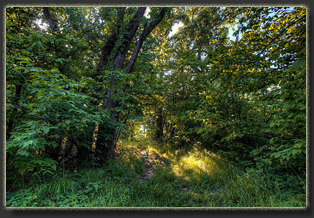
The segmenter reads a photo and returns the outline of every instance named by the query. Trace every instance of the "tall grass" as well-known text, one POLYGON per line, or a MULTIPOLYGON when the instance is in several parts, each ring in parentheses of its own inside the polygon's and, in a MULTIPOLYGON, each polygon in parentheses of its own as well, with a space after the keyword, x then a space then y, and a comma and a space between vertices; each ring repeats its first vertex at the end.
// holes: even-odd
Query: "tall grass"
POLYGON ((68 173, 63 177, 61 172, 49 181, 7 194, 7 207, 292 207, 305 207, 305 193, 296 194, 282 189, 266 180, 262 172, 258 172, 253 169, 244 171, 235 167, 214 154, 196 146, 191 150, 175 149, 169 144, 160 145, 154 142, 143 141, 139 142, 119 142, 117 160, 108 162, 105 166, 97 169, 82 169, 77 173, 68 173), (148 165, 148 159, 154 175, 143 180, 138 179, 146 172, 148 165))

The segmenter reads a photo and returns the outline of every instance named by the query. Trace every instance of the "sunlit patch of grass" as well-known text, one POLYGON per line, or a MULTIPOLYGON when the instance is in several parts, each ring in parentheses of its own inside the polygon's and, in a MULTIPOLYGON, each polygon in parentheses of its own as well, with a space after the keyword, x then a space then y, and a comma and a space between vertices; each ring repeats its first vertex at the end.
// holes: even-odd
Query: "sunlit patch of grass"
POLYGON ((176 175, 185 179, 189 181, 192 179, 200 180, 202 175, 207 174, 209 175, 214 174, 216 169, 219 168, 217 161, 218 157, 215 155, 207 151, 206 150, 201 152, 198 148, 196 148, 186 153, 188 154, 182 156, 175 161, 172 165, 172 169, 175 174, 176 175))

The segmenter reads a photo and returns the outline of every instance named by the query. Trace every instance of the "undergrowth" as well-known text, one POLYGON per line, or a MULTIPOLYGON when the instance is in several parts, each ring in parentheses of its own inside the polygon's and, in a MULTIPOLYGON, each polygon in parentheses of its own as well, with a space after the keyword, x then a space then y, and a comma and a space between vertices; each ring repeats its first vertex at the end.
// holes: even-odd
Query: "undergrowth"
POLYGON ((40 184, 29 184, 26 188, 6 193, 6 207, 305 207, 305 190, 284 186, 284 182, 292 178, 280 176, 281 180, 275 179, 269 175, 252 169, 244 170, 239 169, 225 161, 217 155, 196 146, 192 150, 176 149, 165 143, 161 146, 155 142, 142 141, 138 142, 120 142, 117 151, 117 160, 108 162, 105 166, 95 169, 81 169, 76 173, 72 172, 60 173, 40 184), (153 176, 144 180, 138 179, 145 173, 148 166, 152 167, 153 176))

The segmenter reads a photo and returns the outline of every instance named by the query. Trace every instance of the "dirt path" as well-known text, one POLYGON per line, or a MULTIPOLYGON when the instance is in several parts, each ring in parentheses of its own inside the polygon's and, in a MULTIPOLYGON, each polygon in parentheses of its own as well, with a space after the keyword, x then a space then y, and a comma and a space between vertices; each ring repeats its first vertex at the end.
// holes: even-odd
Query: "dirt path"
POLYGON ((139 151, 139 153, 145 160, 145 166, 143 174, 139 177, 139 181, 142 182, 153 177, 154 175, 154 169, 158 166, 166 167, 167 166, 160 156, 157 154, 145 151, 146 150, 141 150, 143 151, 139 151))

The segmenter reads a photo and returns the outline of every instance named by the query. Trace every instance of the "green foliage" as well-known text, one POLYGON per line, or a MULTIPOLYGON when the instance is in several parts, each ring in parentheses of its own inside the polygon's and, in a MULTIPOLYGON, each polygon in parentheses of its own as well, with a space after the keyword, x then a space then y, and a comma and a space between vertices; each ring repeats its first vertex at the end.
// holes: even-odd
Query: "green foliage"
POLYGON ((146 16, 136 17, 138 9, 133 7, 105 8, 51 7, 47 9, 32 7, 7 7, 6 12, 6 171, 8 193, 7 202, 9 206, 104 207, 145 206, 155 207, 164 206, 245 206, 249 207, 270 206, 305 206, 306 147, 306 7, 202 7, 150 8, 146 16), (161 12, 165 12, 163 19, 143 41, 139 41, 144 34, 157 20, 161 12), (119 146, 121 137, 138 141, 119 146), (142 180, 142 175, 148 172, 149 167, 153 168, 151 178, 142 180), (178 32, 169 34, 175 23, 180 24, 178 32), (229 38, 228 33, 232 29, 236 40, 229 38), (76 163, 71 170, 66 161, 76 163), (148 142, 142 139, 158 140, 148 142), (131 71, 126 70, 132 64, 131 71))
MULTIPOLYGON (((189 13, 193 14, 194 18, 190 22, 175 38, 180 48, 187 42, 186 49, 176 50, 176 55, 171 56, 179 66, 178 73, 184 74, 184 78, 176 77, 177 81, 188 78, 185 75, 193 75, 193 79, 185 80, 185 84, 189 84, 188 98, 184 98, 184 103, 180 104, 177 99, 182 95, 180 91, 173 92, 176 99, 175 104, 167 95, 173 95, 171 90, 175 88, 176 84, 173 80, 166 95, 175 108, 175 115, 165 113, 174 124, 180 120, 179 130, 175 134, 177 138, 185 139, 183 144, 199 140, 204 146, 219 152, 229 159, 245 166, 253 166, 273 168, 279 171, 292 168, 300 173, 305 171, 305 155, 306 151, 305 130, 306 101, 305 88, 305 63, 305 8, 242 8, 232 9, 226 8, 225 13, 220 13, 219 16, 226 16, 235 23, 238 18, 240 27, 234 35, 241 33, 241 39, 235 42, 230 41, 223 37, 222 31, 216 41, 209 37, 205 41, 212 47, 203 50, 202 57, 197 60, 198 47, 197 43, 202 34, 197 33, 188 26, 199 25, 197 30, 202 31, 201 25, 210 26, 210 20, 202 22, 196 19, 207 19, 201 15, 207 10, 197 9, 191 9, 189 13), (178 113, 183 106, 184 115, 178 113), (293 41, 295 47, 288 46, 293 41), (191 107, 186 107, 191 100, 191 107), (276 16, 268 15, 275 12, 276 16), (300 33, 295 35, 293 31, 300 33), (196 70, 197 74, 193 74, 196 70)), ((219 17, 209 18, 222 22, 219 17)), ((169 77, 175 76, 175 71, 169 77)), ((181 86, 186 91, 183 82, 181 86)), ((167 107, 169 113, 171 107, 167 107)), ((172 64, 172 60, 167 63, 172 64)))
MULTIPOLYGON (((91 125, 97 125, 108 119, 108 113, 100 108, 94 103, 96 99, 91 96, 95 87, 96 82, 91 78, 79 74, 69 76, 70 72, 64 73, 65 68, 59 67, 65 64, 70 67, 68 60, 57 56, 53 57, 54 51, 49 49, 50 43, 70 43, 77 48, 84 48, 84 42, 78 43, 76 39, 71 38, 67 39, 59 39, 44 32, 25 27, 21 32, 17 27, 19 24, 13 19, 8 19, 7 22, 7 80, 7 120, 8 132, 7 139, 7 170, 9 174, 9 184, 15 180, 22 174, 23 179, 26 173, 39 176, 47 174, 53 174, 56 169, 57 162, 53 158, 46 154, 48 150, 57 150, 63 137, 68 137, 73 141, 80 139, 86 140, 89 133, 87 131, 91 125), (83 92, 83 89, 89 89, 89 93, 83 92), (15 173, 18 169, 20 171, 20 175, 15 173)), ((17 14, 8 12, 7 15, 12 17, 17 14)), ((88 142, 77 144, 83 146, 88 142)), ((74 53, 79 53, 77 49, 74 53)), ((66 55, 67 51, 62 51, 66 55)), ((71 60, 76 60, 73 56, 71 60)))

